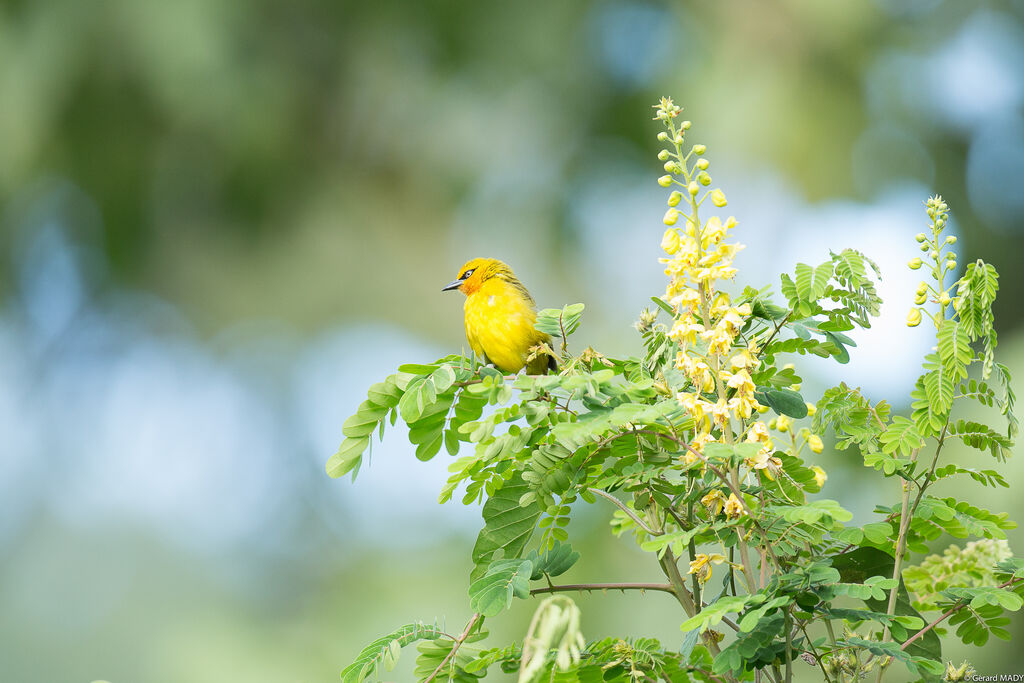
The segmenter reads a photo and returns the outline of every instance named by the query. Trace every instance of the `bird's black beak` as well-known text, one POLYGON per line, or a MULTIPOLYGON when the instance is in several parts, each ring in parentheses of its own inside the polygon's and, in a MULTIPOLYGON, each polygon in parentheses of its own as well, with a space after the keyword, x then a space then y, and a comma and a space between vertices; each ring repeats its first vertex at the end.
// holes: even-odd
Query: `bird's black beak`
POLYGON ((457 289, 463 284, 463 280, 456 280, 443 287, 441 291, 449 291, 457 289))

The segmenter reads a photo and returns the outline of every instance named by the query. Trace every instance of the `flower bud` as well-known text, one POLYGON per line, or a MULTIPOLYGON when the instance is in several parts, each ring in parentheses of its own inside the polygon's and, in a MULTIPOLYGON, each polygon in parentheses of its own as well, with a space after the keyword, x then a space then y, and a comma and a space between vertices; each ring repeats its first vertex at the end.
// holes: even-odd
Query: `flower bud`
POLYGON ((698 173, 697 179, 700 184, 704 186, 710 185, 712 181, 710 175, 703 171, 698 173))
POLYGON ((768 425, 769 429, 776 429, 777 427, 777 420, 778 419, 774 418, 769 421, 768 425))
POLYGON ((695 181, 691 181, 688 185, 687 189, 691 196, 696 196, 699 191, 699 184, 695 181))
POLYGON ((957 258, 957 254, 953 252, 948 252, 945 254, 945 258, 949 261, 955 261, 957 258))
POLYGON ((926 293, 928 288, 928 286, 926 282, 923 281, 919 283, 919 284, 916 291, 920 294, 921 293, 926 293))
POLYGON ((936 227, 941 230, 944 226, 946 224, 946 220, 943 218, 938 218, 935 222, 936 227))
POLYGON ((676 145, 682 145, 684 140, 684 136, 680 133, 681 134, 677 134, 673 141, 676 145))
POLYGON ((727 204, 726 198, 723 192, 719 189, 714 189, 716 190, 711 191, 711 201, 715 206, 720 208, 726 206, 727 204))
POLYGON ((681 168, 677 162, 671 160, 664 163, 664 170, 669 173, 674 174, 678 174, 681 172, 681 168))
POLYGON ((927 243, 922 243, 920 246, 920 250, 923 252, 927 252, 930 248, 930 245, 927 243))
POLYGON ((935 250, 931 250, 933 251, 929 252, 929 257, 934 260, 935 260, 939 258, 939 252, 935 250))
POLYGON ((663 187, 668 187, 672 184, 673 180, 670 175, 664 175, 658 178, 658 184, 663 187))
POLYGON ((908 262, 908 267, 913 270, 919 269, 922 265, 922 260, 918 257, 916 257, 908 262))
POLYGON ((660 132, 659 132, 657 136, 657 140, 663 142, 668 141, 669 137, 668 133, 664 131, 660 132))
POLYGON ((664 224, 668 226, 673 226, 677 221, 679 215, 679 211, 671 207, 665 214, 663 218, 664 224))
POLYGON ((688 120, 685 120, 681 123, 680 128, 684 131, 690 129, 692 125, 692 122, 688 120))
POLYGON ((956 243, 957 241, 957 237, 953 235, 949 235, 946 239, 946 243, 951 245, 956 243))
POLYGON ((709 166, 709 162, 706 158, 702 158, 697 161, 696 165, 698 169, 702 170, 706 170, 709 166))
POLYGON ((915 236, 915 240, 919 243, 923 243, 926 239, 926 237, 925 233, 919 233, 915 236))
POLYGON ((776 429, 781 432, 787 432, 792 424, 792 419, 785 415, 780 415, 775 421, 776 425, 776 429))
POLYGON ((939 301, 940 305, 945 306, 949 304, 951 300, 951 298, 947 292, 942 292, 939 297, 939 301))
POLYGON ((810 402, 805 402, 808 412, 808 416, 815 416, 817 409, 815 404, 810 402))
POLYGON ((679 231, 671 227, 665 231, 661 243, 662 248, 667 254, 672 255, 678 251, 680 243, 679 231))
POLYGON ((815 480, 819 488, 823 487, 824 484, 827 479, 827 474, 821 467, 817 466, 813 466, 809 469, 814 473, 815 480))
POLYGON ((915 294, 914 301, 915 305, 922 305, 926 302, 927 298, 927 294, 923 292, 919 292, 915 294))
POLYGON ((670 207, 674 207, 678 205, 680 201, 682 196, 679 191, 673 191, 669 196, 667 202, 670 207))
POLYGON ((908 327, 915 327, 919 325, 921 321, 921 310, 917 308, 913 308, 908 314, 906 319, 906 323, 908 327))
POLYGON ((762 414, 767 413, 770 408, 766 405, 763 405, 759 404, 756 409, 759 414, 762 414))
POLYGON ((658 154, 658 159, 662 161, 665 161, 669 159, 669 154, 668 150, 662 149, 658 154))
POLYGON ((823 451, 824 445, 821 437, 815 434, 810 434, 806 440, 807 444, 812 452, 819 454, 823 451))
POLYGON ((955 270, 957 267, 957 262, 954 260, 949 260, 951 261, 947 261, 947 267, 951 270, 955 270))
POLYGON ((704 154, 706 151, 706 146, 702 144, 698 144, 693 147, 692 151, 699 156, 704 154))

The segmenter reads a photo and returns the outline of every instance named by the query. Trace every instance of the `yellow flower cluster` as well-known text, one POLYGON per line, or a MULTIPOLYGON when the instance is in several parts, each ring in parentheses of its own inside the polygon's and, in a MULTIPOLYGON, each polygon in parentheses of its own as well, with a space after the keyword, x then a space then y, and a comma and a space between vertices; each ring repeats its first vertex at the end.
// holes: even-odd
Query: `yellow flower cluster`
POLYGON ((707 443, 715 439, 711 434, 716 428, 723 434, 729 431, 732 419, 746 420, 761 407, 754 396, 755 386, 750 373, 758 367, 756 339, 735 353, 736 340, 751 310, 749 304, 733 305, 728 294, 717 290, 719 282, 732 279, 737 271, 732 261, 743 246, 728 240, 731 231, 737 224, 736 218, 713 216, 704 221, 698 217, 699 208, 707 198, 714 207, 726 207, 726 196, 718 189, 702 191, 711 181, 704 145, 696 145, 685 155, 681 146, 690 122, 674 122, 681 110, 667 97, 655 105, 656 119, 664 122, 667 129, 658 138, 671 146, 659 155, 669 173, 658 180, 663 187, 678 186, 684 190, 672 190, 668 199, 669 206, 663 221, 667 227, 660 244, 667 257, 661 259, 669 280, 663 299, 676 310, 676 317, 667 335, 680 346, 674 365, 692 381, 692 391, 678 393, 678 399, 697 423, 693 447, 699 451, 707 443), (708 400, 704 395, 717 393, 717 401, 708 400), (681 218, 684 225, 676 227, 681 218), (693 155, 698 158, 691 166, 693 155))

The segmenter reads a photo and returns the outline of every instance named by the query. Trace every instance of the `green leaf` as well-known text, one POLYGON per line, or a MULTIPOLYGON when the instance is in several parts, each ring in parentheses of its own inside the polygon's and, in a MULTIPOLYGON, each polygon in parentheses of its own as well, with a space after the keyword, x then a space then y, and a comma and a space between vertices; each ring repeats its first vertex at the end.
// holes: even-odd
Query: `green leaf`
POLYGON ((471 580, 480 579, 493 559, 512 559, 520 557, 535 528, 541 513, 540 507, 535 501, 525 506, 520 506, 520 498, 531 490, 517 473, 492 495, 483 506, 483 516, 485 524, 478 537, 472 553, 474 568, 471 574, 471 580))
POLYGON ((342 683, 361 683, 377 673, 378 667, 390 662, 392 668, 401 648, 418 640, 434 640, 443 636, 443 632, 439 628, 418 622, 407 624, 384 636, 375 640, 360 651, 353 662, 341 672, 342 683))
POLYGON ((802 397, 798 392, 787 389, 767 389, 756 393, 757 399, 772 408, 776 413, 799 419, 806 417, 808 413, 808 408, 802 397))
POLYGON ((562 337, 564 332, 565 337, 571 334, 580 326, 582 313, 585 307, 583 303, 565 305, 562 309, 543 309, 537 315, 535 326, 537 330, 553 336, 562 337))
POLYGON ((512 559, 510 560, 497 560, 491 563, 483 575, 478 579, 472 582, 469 588, 470 608, 486 617, 494 616, 511 605, 513 597, 529 598, 529 581, 533 571, 532 561, 524 559, 512 559))
POLYGON ((912 451, 923 446, 924 441, 918 432, 915 423, 911 420, 902 416, 895 416, 890 424, 879 437, 884 451, 889 454, 898 453, 902 455, 910 455, 912 451))
POLYGON ((370 441, 369 436, 357 438, 345 438, 338 450, 328 461, 326 465, 326 473, 333 478, 339 478, 352 470, 354 479, 361 461, 362 454, 368 446, 370 441))
POLYGON ((674 308, 661 298, 656 296, 652 296, 651 301, 657 305, 661 309, 673 316, 676 314, 674 308))
POLYGON ((525 557, 533 563, 533 573, 530 580, 538 580, 545 575, 553 577, 561 575, 573 566, 580 556, 569 544, 555 541, 553 547, 540 555, 535 549, 525 557))
POLYGON ((973 357, 969 341, 969 336, 957 322, 949 318, 940 323, 937 333, 938 353, 943 366, 953 382, 967 376, 967 368, 973 357))

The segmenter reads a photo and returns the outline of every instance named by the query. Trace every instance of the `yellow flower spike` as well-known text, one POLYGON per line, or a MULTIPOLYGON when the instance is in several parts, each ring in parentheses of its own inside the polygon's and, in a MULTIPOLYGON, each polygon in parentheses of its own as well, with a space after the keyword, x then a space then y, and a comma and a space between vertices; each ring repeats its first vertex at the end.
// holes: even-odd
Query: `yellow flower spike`
POLYGON ((664 175, 658 178, 658 182, 659 186, 667 188, 672 184, 673 180, 670 175, 664 175))
POLYGON ((813 417, 816 413, 817 410, 816 405, 810 402, 805 402, 808 412, 808 416, 813 417))
POLYGON ((679 191, 673 191, 669 196, 667 202, 669 207, 674 207, 678 205, 680 201, 682 196, 679 191))
POLYGON ((908 314, 906 319, 906 323, 908 327, 915 327, 919 325, 922 318, 921 314, 921 310, 917 308, 913 308, 908 314))
POLYGON ((725 194, 719 189, 711 190, 711 200, 714 205, 719 208, 724 207, 727 205, 725 194))
POLYGON ((671 255, 676 253, 679 248, 679 242, 680 238, 678 230, 670 227, 665 232, 662 239, 661 244, 662 249, 667 253, 671 255))
POLYGON ((807 437, 806 441, 811 451, 819 455, 823 451, 824 445, 821 437, 815 434, 811 434, 807 437))
POLYGON ((788 432, 792 423, 792 419, 785 415, 780 415, 776 420, 776 429, 781 432, 788 432))
POLYGON ((817 466, 813 466, 809 469, 814 473, 815 480, 819 488, 823 487, 824 484, 827 479, 827 474, 821 467, 817 466))
POLYGON ((672 226, 676 223, 679 216, 679 211, 673 208, 668 210, 665 214, 663 218, 663 222, 665 225, 672 226))
POLYGON ((724 511, 728 518, 738 518, 744 514, 744 509, 742 504, 738 497, 734 493, 730 493, 729 497, 725 504, 724 511))

